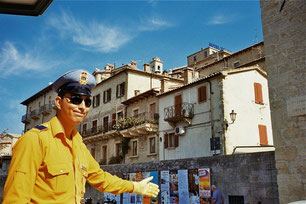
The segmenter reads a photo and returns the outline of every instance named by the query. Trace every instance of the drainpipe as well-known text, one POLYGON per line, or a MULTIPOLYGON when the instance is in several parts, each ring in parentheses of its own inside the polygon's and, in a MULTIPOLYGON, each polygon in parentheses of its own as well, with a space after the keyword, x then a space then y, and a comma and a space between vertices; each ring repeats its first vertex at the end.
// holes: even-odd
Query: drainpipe
MULTIPOLYGON (((211 82, 208 80, 209 86, 210 100, 209 98, 210 102, 210 110, 211 126, 211 138, 213 139, 215 137, 214 128, 213 113, 213 102, 212 97, 213 95, 211 82)), ((213 154, 215 154, 215 150, 213 150, 213 154)))

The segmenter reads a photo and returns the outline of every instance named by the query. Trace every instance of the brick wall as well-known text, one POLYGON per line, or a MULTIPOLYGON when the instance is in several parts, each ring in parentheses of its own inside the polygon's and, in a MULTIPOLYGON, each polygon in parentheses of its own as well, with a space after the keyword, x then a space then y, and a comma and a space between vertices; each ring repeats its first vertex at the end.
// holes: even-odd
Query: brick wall
POLYGON ((276 167, 278 171, 277 180, 279 188, 279 196, 280 203, 286 203, 299 200, 306 200, 305 181, 306 170, 305 165, 305 132, 306 124, 305 120, 306 108, 305 79, 305 16, 306 12, 305 5, 305 1, 301 0, 268 0, 261 0, 261 14, 266 60, 266 70, 268 75, 270 102, 274 143, 275 147, 276 167))

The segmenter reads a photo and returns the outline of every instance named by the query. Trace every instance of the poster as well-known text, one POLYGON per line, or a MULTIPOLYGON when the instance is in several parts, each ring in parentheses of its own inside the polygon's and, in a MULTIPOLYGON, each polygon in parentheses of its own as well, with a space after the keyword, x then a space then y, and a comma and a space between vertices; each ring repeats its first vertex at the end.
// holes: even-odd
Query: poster
POLYGON ((160 187, 161 193, 161 203, 164 204, 170 204, 170 200, 169 183, 169 171, 167 170, 165 170, 160 172, 161 176, 160 174, 161 183, 160 187))
MULTIPOLYGON (((145 196, 144 194, 142 203, 145 204, 151 204, 151 198, 149 196, 145 196)), ((143 179, 150 177, 150 172, 143 172, 143 179)))
MULTIPOLYGON (((134 194, 136 195, 136 204, 142 204, 143 202, 143 196, 138 194, 134 194)), ((141 172, 137 172, 136 175, 136 181, 139 182, 142 180, 143 180, 143 173, 141 172)))
POLYGON ((177 170, 173 170, 169 172, 169 178, 170 194, 170 204, 179 204, 179 196, 178 181, 178 177, 177 170))
MULTIPOLYGON (((136 195, 138 194, 132 193, 130 195, 130 204, 136 204, 136 195)), ((131 181, 135 181, 136 183, 136 173, 131 173, 130 172, 129 177, 131 181)))
POLYGON ((109 193, 104 193, 104 202, 107 202, 112 203, 110 202, 115 203, 120 203, 120 199, 121 201, 120 196, 121 195, 116 195, 109 193))
MULTIPOLYGON (((151 173, 150 171, 150 176, 153 176, 153 178, 151 182, 156 184, 159 185, 158 178, 159 180, 159 172, 157 171, 152 171, 151 173)), ((149 204, 158 204, 158 197, 156 198, 151 197, 151 203, 149 204)))
POLYGON ((178 182, 179 200, 179 204, 188 204, 189 202, 189 198, 188 181, 188 170, 178 170, 178 182))
POLYGON ((207 201, 207 199, 211 197, 210 182, 210 172, 209 168, 205 168, 201 169, 198 169, 199 181, 199 189, 200 203, 202 200, 207 201))
POLYGON ((188 170, 188 180, 189 194, 189 198, 190 204, 200 204, 199 195, 199 184, 198 169, 192 169, 188 170))

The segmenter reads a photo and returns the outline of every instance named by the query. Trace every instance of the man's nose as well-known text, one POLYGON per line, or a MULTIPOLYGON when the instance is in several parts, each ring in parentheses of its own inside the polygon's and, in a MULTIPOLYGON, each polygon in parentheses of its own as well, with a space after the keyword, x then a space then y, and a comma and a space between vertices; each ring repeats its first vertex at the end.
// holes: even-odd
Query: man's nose
POLYGON ((83 109, 87 108, 86 107, 84 99, 83 99, 81 103, 79 104, 78 108, 83 109))

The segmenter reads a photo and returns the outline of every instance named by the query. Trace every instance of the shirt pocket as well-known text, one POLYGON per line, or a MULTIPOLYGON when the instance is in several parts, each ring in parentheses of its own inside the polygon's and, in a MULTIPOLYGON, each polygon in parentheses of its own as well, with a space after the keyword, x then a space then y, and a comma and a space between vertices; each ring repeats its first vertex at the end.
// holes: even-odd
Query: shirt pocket
POLYGON ((70 185, 74 182, 73 178, 73 174, 72 169, 73 171, 72 164, 73 163, 64 163, 60 164, 52 164, 47 166, 48 173, 51 175, 49 181, 51 185, 51 188, 57 193, 65 193, 73 190, 75 189, 69 189, 69 185, 70 185))
POLYGON ((81 184, 82 188, 81 186, 82 191, 81 192, 83 196, 85 193, 85 188, 88 175, 88 171, 86 166, 84 165, 80 165, 81 180, 81 184))

